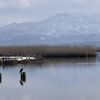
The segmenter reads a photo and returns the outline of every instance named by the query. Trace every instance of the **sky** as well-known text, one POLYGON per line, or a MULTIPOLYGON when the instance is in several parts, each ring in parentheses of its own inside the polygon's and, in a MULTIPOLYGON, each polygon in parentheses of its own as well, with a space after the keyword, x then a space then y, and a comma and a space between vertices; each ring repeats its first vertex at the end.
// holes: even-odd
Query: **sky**
POLYGON ((59 13, 100 13, 100 0, 0 0, 0 27, 1 27, 8 24, 15 22, 17 23, 30 22, 34 22, 45 19, 46 18, 50 16, 52 16, 59 13))

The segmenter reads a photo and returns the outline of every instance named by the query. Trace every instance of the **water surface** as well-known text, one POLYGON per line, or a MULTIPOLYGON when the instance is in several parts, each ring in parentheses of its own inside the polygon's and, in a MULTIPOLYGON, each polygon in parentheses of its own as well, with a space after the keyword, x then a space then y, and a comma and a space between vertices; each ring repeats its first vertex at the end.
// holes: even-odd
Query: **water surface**
POLYGON ((70 59, 54 60, 56 59, 50 60, 48 60, 42 63, 38 64, 27 64, 21 65, 23 64, 17 65, 0 67, 1 78, 0 89, 0 100, 100 100, 100 61, 98 57, 96 58, 92 59, 86 58, 88 59, 77 59, 79 58, 70 59), (21 73, 19 73, 19 72, 21 68, 23 68, 23 72, 25 72, 25 78, 24 82, 21 82, 21 73))

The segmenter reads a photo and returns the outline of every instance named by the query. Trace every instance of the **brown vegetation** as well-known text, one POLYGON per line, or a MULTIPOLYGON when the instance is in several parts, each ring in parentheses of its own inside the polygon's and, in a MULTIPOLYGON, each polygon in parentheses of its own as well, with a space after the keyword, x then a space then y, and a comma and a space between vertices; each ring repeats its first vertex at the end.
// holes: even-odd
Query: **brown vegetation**
POLYGON ((21 56, 21 55, 24 56, 35 56, 40 57, 38 56, 45 57, 89 57, 96 56, 96 50, 94 48, 88 47, 75 47, 59 46, 10 46, 8 47, 0 47, 0 55, 2 56, 6 55, 21 56))

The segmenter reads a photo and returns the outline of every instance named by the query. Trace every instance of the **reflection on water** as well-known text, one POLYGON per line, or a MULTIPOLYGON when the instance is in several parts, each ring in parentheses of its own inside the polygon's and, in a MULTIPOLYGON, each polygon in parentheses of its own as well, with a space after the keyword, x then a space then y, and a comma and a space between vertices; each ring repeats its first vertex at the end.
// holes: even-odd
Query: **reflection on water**
POLYGON ((65 64, 63 63, 70 64, 75 64, 82 63, 80 64, 84 63, 82 64, 90 63, 88 64, 96 62, 96 60, 100 60, 100 58, 98 58, 98 59, 94 57, 95 58, 75 58, 71 59, 73 58, 60 59, 56 58, 58 59, 46 59, 42 62, 35 62, 29 61, 31 62, 25 62, 21 64, 13 63, 9 64, 11 63, 4 65, 0 66, 1 67, 3 67, 3 69, 8 68, 13 68, 11 67, 15 68, 15 67, 20 65, 25 66, 29 66, 27 65, 31 66, 42 67, 52 64, 65 64))
POLYGON ((54 59, 50 60, 50 59, 43 61, 45 62, 37 63, 23 64, 15 65, 11 65, 0 67, 0 99, 3 100, 47 100, 100 100, 100 62, 99 58, 89 59, 90 58, 83 59, 76 58, 72 59, 54 59))

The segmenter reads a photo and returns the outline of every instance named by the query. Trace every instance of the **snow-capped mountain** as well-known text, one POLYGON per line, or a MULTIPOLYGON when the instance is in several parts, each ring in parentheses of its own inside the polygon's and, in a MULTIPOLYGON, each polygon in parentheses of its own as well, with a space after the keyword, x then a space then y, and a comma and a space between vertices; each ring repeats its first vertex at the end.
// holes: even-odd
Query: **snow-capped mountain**
POLYGON ((42 44, 59 45, 89 45, 100 46, 100 16, 98 15, 92 14, 88 15, 84 14, 58 14, 54 16, 42 21, 33 23, 34 22, 28 22, 19 24, 17 23, 13 23, 1 28, 0 29, 0 45, 33 45, 42 44))

